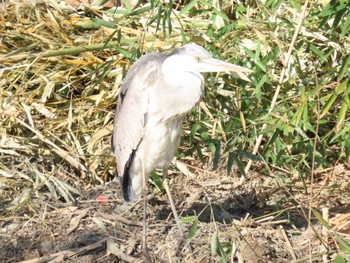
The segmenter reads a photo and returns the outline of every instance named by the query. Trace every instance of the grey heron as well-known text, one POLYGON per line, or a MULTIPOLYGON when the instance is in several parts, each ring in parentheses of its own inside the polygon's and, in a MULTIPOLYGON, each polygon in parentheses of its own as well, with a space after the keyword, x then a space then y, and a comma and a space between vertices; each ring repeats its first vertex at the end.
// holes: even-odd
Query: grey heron
MULTIPOLYGON (((167 169, 173 158, 180 141, 182 125, 184 118, 200 100, 204 91, 204 79, 200 72, 232 72, 243 78, 247 79, 244 74, 252 72, 249 69, 213 58, 212 54, 202 47, 196 44, 187 44, 168 55, 161 53, 154 53, 145 55, 135 62, 128 72, 120 91, 117 104, 112 137, 112 149, 116 157, 118 175, 121 177, 121 187, 125 201, 135 201, 141 197, 143 190, 143 184, 147 182, 151 172, 157 168, 162 168, 164 177, 166 180, 167 169)), ((170 193, 167 179, 164 183, 164 187, 169 197, 171 207, 181 235, 183 234, 176 210, 170 193)))

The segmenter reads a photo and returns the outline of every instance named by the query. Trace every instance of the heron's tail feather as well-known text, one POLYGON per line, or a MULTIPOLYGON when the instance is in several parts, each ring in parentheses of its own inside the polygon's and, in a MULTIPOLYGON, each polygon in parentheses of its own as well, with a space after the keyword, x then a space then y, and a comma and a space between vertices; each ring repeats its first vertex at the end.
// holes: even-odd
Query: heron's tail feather
POLYGON ((130 197, 132 186, 132 182, 130 174, 130 170, 132 162, 133 162, 136 151, 136 150, 137 149, 133 150, 129 157, 129 158, 124 167, 124 171, 122 176, 121 177, 121 187, 123 195, 125 201, 128 202, 130 201, 130 197))

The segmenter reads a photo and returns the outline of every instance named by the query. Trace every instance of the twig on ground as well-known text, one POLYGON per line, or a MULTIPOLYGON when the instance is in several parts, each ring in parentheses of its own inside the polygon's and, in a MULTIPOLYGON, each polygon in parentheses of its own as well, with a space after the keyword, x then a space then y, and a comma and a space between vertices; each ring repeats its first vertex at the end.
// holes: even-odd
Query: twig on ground
POLYGON ((117 243, 116 244, 112 238, 110 238, 106 241, 107 249, 107 255, 112 254, 119 258, 121 260, 128 262, 138 262, 137 259, 121 251, 117 243))
POLYGON ((293 248, 283 227, 281 226, 280 225, 280 230, 284 238, 287 245, 287 248, 293 259, 294 260, 298 259, 297 258, 294 252, 293 248))
POLYGON ((76 251, 70 250, 66 250, 56 253, 28 260, 19 262, 22 263, 32 263, 49 262, 47 261, 54 262, 52 261, 57 262, 56 259, 65 259, 70 258, 79 254, 86 253, 86 252, 95 250, 100 249, 104 247, 104 243, 108 239, 104 239, 100 241, 97 241, 99 242, 84 247, 76 251))
MULTIPOLYGON (((140 199, 133 204, 124 212, 123 211, 123 215, 127 213, 127 212, 132 210, 142 201, 144 200, 142 199, 140 199)), ((147 202, 151 200, 155 197, 155 193, 147 195, 147 202)))
POLYGON ((79 226, 82 218, 84 218, 87 214, 89 210, 90 209, 85 209, 81 211, 80 210, 80 214, 72 219, 71 223, 72 225, 71 227, 67 229, 66 234, 67 235, 69 235, 75 231, 79 226))
POLYGON ((97 212, 96 215, 112 221, 117 221, 124 224, 131 225, 139 227, 143 227, 143 223, 142 222, 134 221, 128 219, 119 215, 113 214, 113 215, 100 212, 97 212))

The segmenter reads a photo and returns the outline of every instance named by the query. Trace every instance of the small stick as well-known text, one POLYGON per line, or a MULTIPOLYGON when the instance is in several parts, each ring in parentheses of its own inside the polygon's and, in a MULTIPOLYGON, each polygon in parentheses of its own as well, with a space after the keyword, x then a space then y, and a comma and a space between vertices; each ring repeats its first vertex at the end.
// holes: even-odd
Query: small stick
MULTIPOLYGON (((328 248, 329 232, 326 226, 322 225, 322 235, 323 241, 326 247, 326 251, 328 248)), ((322 215, 324 220, 328 223, 329 223, 329 209, 328 207, 324 207, 323 209, 322 207, 322 215)), ((325 262, 329 262, 328 254, 324 254, 322 257, 324 263, 325 262)))
POLYGON ((86 253, 86 252, 102 248, 104 247, 103 243, 106 242, 107 238, 93 244, 86 246, 82 248, 77 251, 70 250, 66 250, 56 253, 32 259, 19 262, 20 263, 35 263, 46 262, 54 260, 59 257, 67 258, 72 257, 78 255, 82 253, 86 253))
POLYGON ((175 254, 177 255, 180 253, 182 246, 186 239, 185 235, 180 222, 179 217, 170 191, 169 184, 168 173, 168 169, 169 168, 165 167, 163 169, 163 185, 166 192, 168 196, 171 208, 177 225, 180 236, 179 238, 179 242, 175 254))
POLYGON ((297 260, 297 258, 295 254, 292 246, 289 240, 283 227, 281 226, 280 225, 280 229, 283 236, 287 244, 287 248, 291 255, 293 259, 293 260, 297 260))
POLYGON ((110 254, 112 254, 119 258, 121 260, 127 262, 136 262, 137 259, 121 251, 119 246, 117 243, 116 244, 112 238, 109 238, 106 243, 107 249, 107 255, 110 254))
POLYGON ((107 219, 113 221, 115 220, 119 222, 124 224, 129 225, 140 227, 143 227, 143 223, 131 220, 128 219, 122 216, 114 214, 113 215, 100 212, 97 212, 96 215, 107 219))

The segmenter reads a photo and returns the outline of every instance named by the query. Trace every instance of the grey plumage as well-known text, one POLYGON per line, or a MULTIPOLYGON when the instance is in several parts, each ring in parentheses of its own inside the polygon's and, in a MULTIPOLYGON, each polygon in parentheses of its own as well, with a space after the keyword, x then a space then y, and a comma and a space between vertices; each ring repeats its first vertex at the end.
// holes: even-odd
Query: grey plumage
POLYGON ((169 55, 158 53, 145 55, 135 62, 128 72, 119 95, 116 111, 114 128, 112 136, 112 149, 116 157, 118 174, 121 178, 123 195, 126 201, 133 201, 140 197, 142 192, 143 168, 147 179, 152 171, 157 168, 166 169, 171 162, 180 140, 182 123, 185 116, 200 100, 203 94, 204 86, 204 80, 200 72, 209 72, 232 71, 242 74, 251 72, 245 68, 213 59, 211 54, 203 48, 195 44, 188 44, 169 55))

